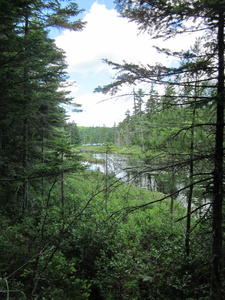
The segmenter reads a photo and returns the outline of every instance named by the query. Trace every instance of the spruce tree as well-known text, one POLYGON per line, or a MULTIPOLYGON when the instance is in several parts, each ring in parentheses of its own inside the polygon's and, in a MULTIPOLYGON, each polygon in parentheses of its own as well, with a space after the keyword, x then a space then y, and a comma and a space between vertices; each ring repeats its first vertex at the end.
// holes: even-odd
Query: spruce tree
POLYGON ((82 29, 83 24, 79 20, 70 22, 71 17, 77 16, 79 12, 74 2, 62 8, 60 1, 33 1, 8 1, 6 5, 2 5, 1 39, 0 60, 1 67, 0 71, 1 77, 0 81, 1 91, 1 132, 0 136, 1 146, 1 164, 2 204, 11 210, 16 202, 16 209, 24 211, 31 204, 29 198, 29 186, 33 186, 30 178, 35 177, 35 170, 34 166, 41 162, 46 164, 43 153, 48 147, 47 140, 54 135, 54 128, 64 126, 65 120, 65 114, 60 104, 69 102, 70 99, 65 92, 59 90, 61 83, 67 80, 65 68, 64 56, 61 50, 57 49, 53 41, 48 36, 48 27, 53 26, 78 30, 82 29))
MULTIPOLYGON (((66 203, 65 188, 65 174, 76 171, 80 167, 79 158, 73 152, 70 146, 69 139, 64 129, 66 118, 65 112, 61 105, 70 102, 71 98, 64 88, 67 83, 66 65, 63 53, 48 36, 50 27, 65 28, 73 30, 81 30, 84 24, 76 18, 79 11, 76 4, 70 1, 68 5, 59 1, 44 1, 30 0, 12 1, 0 1, 0 13, 1 17, 0 32, 0 143, 0 201, 1 223, 1 241, 0 245, 1 257, 1 296, 14 299, 32 299, 41 297, 42 290, 48 287, 50 281, 44 279, 44 285, 40 280, 40 274, 47 278, 47 272, 42 260, 50 261, 58 255, 58 247, 54 250, 56 240, 64 237, 66 203), (57 222, 56 231, 49 235, 57 222), (3 234, 8 229, 9 234, 3 234), (48 252, 42 250, 48 248, 48 252)), ((56 286, 49 296, 60 300, 61 290, 56 286)))
MULTIPOLYGON (((193 149, 194 145, 190 143, 189 160, 195 163, 200 160, 207 162, 208 169, 207 172, 201 172, 203 177, 200 181, 204 182, 208 190, 212 191, 212 243, 211 256, 212 260, 211 269, 210 299, 224 299, 223 282, 223 257, 222 252, 223 242, 222 219, 223 211, 222 207, 223 201, 223 179, 224 175, 223 166, 224 120, 224 12, 225 8, 224 1, 219 0, 209 1, 162 1, 140 0, 142 1, 122 0, 116 0, 118 9, 123 16, 137 23, 140 29, 148 32, 155 38, 171 38, 176 35, 180 35, 187 32, 195 32, 200 31, 204 32, 205 38, 203 42, 204 52, 199 57, 196 53, 186 52, 174 53, 167 49, 158 50, 182 59, 189 57, 189 60, 177 67, 168 68, 159 64, 154 66, 141 66, 130 63, 119 64, 107 61, 107 62, 120 72, 115 81, 102 89, 103 92, 111 91, 115 92, 120 85, 128 83, 148 82, 150 83, 165 84, 170 80, 172 86, 186 89, 186 93, 173 98, 177 104, 183 106, 181 99, 187 98, 186 105, 193 110, 196 106, 202 110, 207 105, 211 105, 214 109, 215 114, 211 116, 211 122, 208 120, 199 124, 194 124, 192 118, 192 125, 188 127, 193 138, 193 128, 207 128, 206 131, 210 132, 214 132, 214 145, 211 150, 194 157, 193 156, 193 149), (207 92, 207 96, 194 94, 195 90, 204 87, 207 92), (188 80, 179 80, 180 74, 184 74, 188 80), (192 90, 193 95, 190 95, 188 91, 192 90), (201 77, 195 76, 201 72, 201 77)), ((190 182, 189 187, 197 185, 197 175, 195 181, 190 182)), ((187 161, 180 159, 178 163, 181 167, 182 164, 186 165, 187 161)), ((176 136, 185 131, 185 128, 178 130, 176 136)), ((190 165, 190 174, 193 174, 193 165, 190 165)), ((186 249, 188 253, 188 237, 186 243, 186 249)), ((187 225, 187 233, 189 230, 189 225, 187 225)))

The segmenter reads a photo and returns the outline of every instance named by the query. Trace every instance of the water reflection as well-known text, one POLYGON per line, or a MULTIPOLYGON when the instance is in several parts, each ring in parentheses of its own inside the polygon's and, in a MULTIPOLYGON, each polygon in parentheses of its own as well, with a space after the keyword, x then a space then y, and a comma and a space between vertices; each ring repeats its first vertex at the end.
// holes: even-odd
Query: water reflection
POLYGON ((154 191, 156 191, 157 187, 156 181, 154 176, 147 173, 143 173, 141 170, 141 163, 142 162, 138 161, 131 163, 129 156, 112 154, 98 153, 93 153, 93 158, 95 158, 96 162, 88 163, 91 170, 98 170, 105 174, 113 174, 117 178, 121 179, 126 182, 130 182, 134 183, 137 187, 144 188, 154 191))
MULTIPOLYGON (((187 178, 184 172, 182 173, 168 172, 164 171, 151 173, 146 170, 146 168, 141 161, 135 160, 135 162, 131 162, 130 157, 123 155, 108 153, 110 154, 102 153, 93 153, 93 158, 95 158, 97 162, 88 163, 90 170, 98 170, 104 174, 113 175, 117 178, 119 178, 126 182, 134 183, 137 187, 144 188, 153 191, 157 191, 161 192, 165 194, 173 194, 170 200, 177 200, 183 202, 184 206, 186 204, 187 194, 188 190, 182 190, 182 188, 187 184, 187 178), (183 191, 179 192, 181 193, 175 192, 180 189, 183 191), (144 168, 146 172, 143 172, 144 168)), ((201 202, 205 203, 208 199, 204 195, 204 186, 198 185, 195 189, 193 197, 193 203, 196 203, 196 205, 201 202)))

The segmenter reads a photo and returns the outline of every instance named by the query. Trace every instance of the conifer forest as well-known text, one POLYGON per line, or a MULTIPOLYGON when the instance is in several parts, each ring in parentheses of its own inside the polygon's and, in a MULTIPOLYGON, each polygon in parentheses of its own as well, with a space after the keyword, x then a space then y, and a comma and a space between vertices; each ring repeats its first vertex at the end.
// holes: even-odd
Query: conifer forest
MULTIPOLYGON (((189 50, 176 52, 166 48, 156 48, 159 53, 174 57, 179 62, 169 67, 162 64, 145 65, 124 61, 119 63, 105 59, 105 63, 115 70, 115 75, 107 85, 96 87, 95 92, 113 96, 124 86, 132 86, 133 109, 127 111, 123 121, 113 127, 85 127, 69 121, 64 105, 71 104, 73 99, 70 95, 65 53, 57 47, 49 32, 54 28, 82 32, 86 25, 79 16, 83 9, 75 2, 68 0, 0 0, 0 236, 0 298, 7 300, 135 300, 225 300, 225 259, 224 231, 225 227, 224 176, 224 115, 225 99, 224 76, 224 36, 225 4, 224 0, 114 0, 115 6, 121 17, 137 24, 140 32, 147 32, 152 39, 170 39, 188 32, 201 33, 189 50), (109 167, 111 155, 126 158, 126 175, 118 177, 109 167), (145 181, 145 186, 139 186, 135 183, 140 178, 145 181), (91 168, 89 164, 99 164, 105 169, 91 168), (103 158, 99 159, 92 153, 101 153, 103 158), (143 83, 150 88, 143 90, 143 83)), ((73 102, 74 110, 80 111, 80 104, 73 102)))

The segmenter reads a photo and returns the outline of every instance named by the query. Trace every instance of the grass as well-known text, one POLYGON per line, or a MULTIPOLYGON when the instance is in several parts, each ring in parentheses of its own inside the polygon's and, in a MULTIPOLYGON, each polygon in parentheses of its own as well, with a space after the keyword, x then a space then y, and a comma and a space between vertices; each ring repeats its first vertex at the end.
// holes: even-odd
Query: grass
POLYGON ((124 146, 120 147, 115 145, 109 145, 105 144, 107 145, 96 145, 80 146, 76 149, 78 149, 83 152, 93 152, 97 153, 97 152, 101 153, 105 153, 106 151, 109 153, 115 153, 127 155, 136 155, 140 156, 142 155, 142 151, 140 147, 135 145, 129 146, 124 146))

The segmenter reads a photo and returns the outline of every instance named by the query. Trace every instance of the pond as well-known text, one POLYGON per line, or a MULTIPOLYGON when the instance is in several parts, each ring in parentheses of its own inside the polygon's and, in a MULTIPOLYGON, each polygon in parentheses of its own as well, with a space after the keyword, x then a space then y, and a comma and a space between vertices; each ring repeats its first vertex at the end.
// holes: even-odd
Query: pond
POLYGON ((142 162, 139 160, 134 161, 136 162, 131 162, 130 156, 127 156, 119 154, 115 154, 109 153, 111 154, 99 153, 93 153, 92 155, 96 160, 96 162, 87 162, 91 170, 98 170, 105 174, 113 174, 117 178, 121 179, 125 182, 132 182, 138 187, 154 190, 156 190, 155 182, 154 177, 150 178, 149 174, 141 174, 140 170, 142 162))
MULTIPOLYGON (((98 170, 105 174, 112 174, 117 178, 121 179, 125 182, 133 183, 138 187, 147 189, 153 191, 157 191, 161 192, 165 194, 170 194, 174 193, 173 199, 180 201, 186 206, 187 190, 180 191, 179 193, 175 193, 178 190, 182 189, 186 184, 187 180, 187 174, 183 171, 179 173, 168 172, 164 171, 151 172, 143 171, 146 167, 143 162, 137 159, 131 159, 131 156, 111 153, 92 153, 93 158, 95 158, 97 162, 85 162, 91 170, 98 170)), ((194 189, 193 198, 193 204, 199 205, 199 203, 205 203, 207 200, 204 195, 204 187, 200 185, 194 189)))

